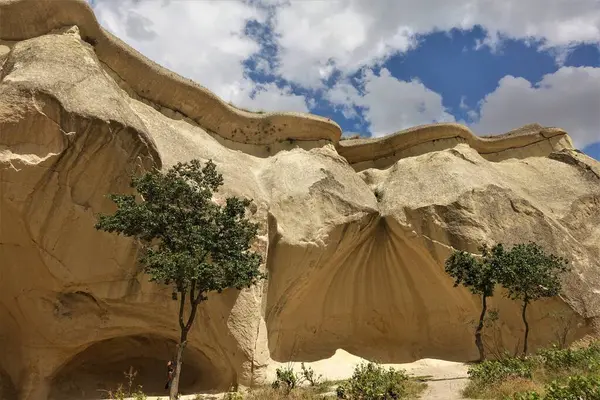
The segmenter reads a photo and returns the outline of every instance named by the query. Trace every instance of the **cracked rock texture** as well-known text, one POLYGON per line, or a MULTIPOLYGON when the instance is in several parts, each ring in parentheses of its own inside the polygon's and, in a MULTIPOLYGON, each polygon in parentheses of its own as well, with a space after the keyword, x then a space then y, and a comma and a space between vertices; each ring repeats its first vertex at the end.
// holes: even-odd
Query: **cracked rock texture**
MULTIPOLYGON (((138 380, 149 393, 162 394, 165 361, 173 356, 178 331, 176 305, 169 290, 149 283, 135 266, 135 242, 94 230, 95 214, 113 210, 105 194, 128 191, 129 176, 156 166, 162 168, 194 158, 215 160, 226 181, 220 196, 239 195, 254 199, 253 216, 263 227, 255 248, 264 253, 269 279, 259 287, 212 296, 202 307, 186 353, 182 392, 265 383, 267 368, 275 362, 313 361, 330 357, 339 349, 384 363, 402 363, 426 357, 466 362, 476 357, 470 321, 478 315, 479 299, 453 285, 443 270, 443 261, 455 249, 474 251, 480 243, 537 241, 549 250, 571 259, 574 270, 565 279, 565 297, 536 304, 530 311, 532 347, 549 344, 560 325, 556 315, 573 315, 576 321, 571 339, 600 331, 600 163, 573 149, 567 133, 559 129, 532 125, 494 138, 479 138, 459 124, 441 124, 414 128, 382 139, 340 141, 339 126, 323 118, 295 113, 251 114, 229 106, 203 88, 153 64, 99 27, 87 5, 81 1, 0 1, 0 398, 26 400, 98 398, 100 390, 114 388, 130 365, 138 370, 138 380)), ((496 339, 512 350, 523 333, 518 304, 498 298, 493 301, 501 316, 496 339)))

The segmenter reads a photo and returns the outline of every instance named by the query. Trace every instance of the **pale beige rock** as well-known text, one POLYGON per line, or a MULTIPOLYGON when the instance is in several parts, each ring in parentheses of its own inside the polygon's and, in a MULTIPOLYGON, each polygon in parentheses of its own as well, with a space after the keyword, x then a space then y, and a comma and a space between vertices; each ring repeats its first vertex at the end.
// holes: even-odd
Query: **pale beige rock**
POLYGON ((530 124, 502 135, 483 137, 477 137, 465 126, 451 123, 420 126, 402 131, 382 138, 368 139, 354 139, 339 141, 338 146, 338 152, 358 171, 370 168, 387 168, 400 159, 451 148, 461 143, 466 143, 486 159, 492 161, 500 161, 512 158, 522 158, 540 156, 545 156, 554 151, 573 148, 571 140, 564 130, 556 128, 543 127, 538 124, 530 124))
MULTIPOLYGON (((89 8, 82 1, 0 0, 0 320, 0 397, 26 400, 89 398, 123 380, 121 372, 132 365, 140 371, 139 380, 150 393, 162 393, 165 360, 173 356, 178 330, 175 305, 168 289, 151 284, 135 267, 136 246, 132 241, 94 230, 95 214, 113 210, 106 193, 127 191, 129 174, 194 158, 215 160, 226 181, 219 198, 234 194, 254 199, 254 217, 263 226, 256 248, 264 254, 270 279, 258 288, 212 296, 202 308, 188 348, 182 388, 187 392, 206 389, 225 390, 232 384, 251 385, 267 382, 278 362, 324 360, 342 349, 358 356, 396 365, 424 358, 465 361, 476 357, 469 321, 477 316, 478 299, 453 285, 443 272, 443 261, 454 248, 475 251, 478 243, 536 241, 573 260, 574 272, 567 277, 564 301, 547 301, 530 308, 533 348, 551 341, 558 322, 547 315, 558 310, 579 315, 575 338, 598 326, 600 278, 600 163, 574 150, 565 131, 533 125, 499 138, 477 138, 466 128, 451 123, 422 127, 381 140, 339 141, 339 127, 320 117, 295 114, 251 114, 232 108, 201 87, 155 65, 98 27, 89 8), (247 137, 237 131, 247 125, 253 133, 247 137)), ((512 349, 522 332, 517 303, 493 299, 501 314, 500 338, 512 349)))

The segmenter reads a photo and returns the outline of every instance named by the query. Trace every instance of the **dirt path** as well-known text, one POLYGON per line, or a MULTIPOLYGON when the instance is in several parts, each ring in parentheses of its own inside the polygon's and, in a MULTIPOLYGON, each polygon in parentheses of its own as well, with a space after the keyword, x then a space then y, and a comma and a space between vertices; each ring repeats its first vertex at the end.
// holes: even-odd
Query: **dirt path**
POLYGON ((408 371, 411 375, 418 376, 427 377, 426 382, 428 386, 425 392, 421 397, 422 400, 455 400, 462 399, 461 392, 467 383, 467 372, 468 368, 465 364, 431 359, 425 359, 409 364, 404 364, 402 367, 408 371))
POLYGON ((424 394, 421 397, 422 400, 457 400, 462 399, 461 391, 462 391, 468 382, 467 378, 457 378, 453 379, 427 381, 428 387, 424 394))

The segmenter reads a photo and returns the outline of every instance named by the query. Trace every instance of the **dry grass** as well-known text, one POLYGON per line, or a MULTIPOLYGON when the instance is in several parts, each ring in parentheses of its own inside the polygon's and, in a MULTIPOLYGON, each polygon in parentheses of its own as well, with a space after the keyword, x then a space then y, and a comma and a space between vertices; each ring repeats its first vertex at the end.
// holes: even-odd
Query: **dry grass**
POLYGON ((497 383, 483 386, 481 385, 476 385, 471 382, 469 383, 462 393, 465 398, 472 399, 503 399, 507 397, 512 398, 513 394, 526 391, 535 391, 539 393, 543 393, 543 384, 539 382, 535 382, 531 380, 523 378, 513 378, 497 383))
POLYGON ((498 362, 493 361, 473 366, 470 372, 471 379, 462 394, 467 398, 478 399, 499 399, 512 398, 515 393, 533 391, 543 395, 551 382, 565 382, 571 377, 575 376, 584 377, 597 376, 600 372, 600 345, 597 340, 589 339, 575 344, 569 349, 552 348, 539 351, 536 355, 524 360, 510 357, 498 362))
POLYGON ((428 385, 424 382, 419 381, 411 379, 407 382, 406 391, 407 389, 407 394, 406 398, 409 399, 416 399, 420 397, 422 393, 426 390, 427 386, 428 385))
POLYGON ((323 398, 321 392, 310 387, 302 387, 292 390, 288 395, 284 390, 280 390, 269 388, 263 388, 252 390, 243 398, 247 400, 314 400, 323 398))

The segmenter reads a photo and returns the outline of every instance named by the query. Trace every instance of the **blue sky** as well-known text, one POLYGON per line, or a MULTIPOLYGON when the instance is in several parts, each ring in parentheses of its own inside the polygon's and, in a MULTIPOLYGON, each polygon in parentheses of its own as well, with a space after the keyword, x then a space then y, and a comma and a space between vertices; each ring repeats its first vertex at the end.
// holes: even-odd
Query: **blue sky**
POLYGON ((418 124, 453 120, 466 124, 477 134, 497 134, 533 122, 566 129, 579 149, 600 160, 600 3, 596 0, 540 0, 491 2, 483 0, 424 0, 420 2, 397 0, 333 0, 327 1, 243 0, 93 0, 92 6, 102 25, 151 59, 205 86, 227 101, 249 109, 278 110, 310 112, 329 117, 338 122, 346 134, 381 136, 418 124))

